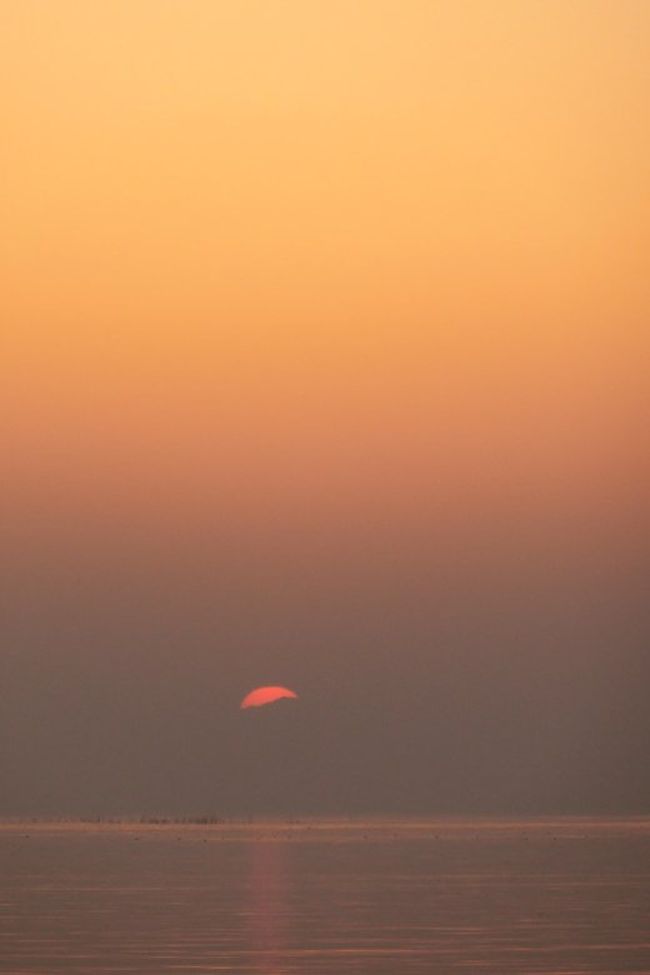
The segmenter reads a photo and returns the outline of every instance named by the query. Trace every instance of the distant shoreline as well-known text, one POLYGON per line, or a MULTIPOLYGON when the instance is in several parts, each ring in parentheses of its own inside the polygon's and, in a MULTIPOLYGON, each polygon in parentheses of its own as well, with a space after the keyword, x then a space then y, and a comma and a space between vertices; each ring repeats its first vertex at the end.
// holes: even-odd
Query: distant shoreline
POLYGON ((650 813, 626 815, 576 815, 568 814, 537 816, 400 815, 384 815, 310 816, 294 817, 269 815, 254 817, 189 816, 33 817, 0 817, 0 831, 7 832, 31 830, 35 832, 101 832, 138 831, 151 833, 184 830, 193 832, 208 831, 214 834, 248 834, 252 832, 296 834, 338 832, 345 831, 381 835, 397 830, 403 835, 424 836, 428 835, 447 836, 477 832, 498 834, 506 830, 539 834, 551 831, 574 834, 576 830, 595 829, 605 832, 626 829, 650 830, 650 813))

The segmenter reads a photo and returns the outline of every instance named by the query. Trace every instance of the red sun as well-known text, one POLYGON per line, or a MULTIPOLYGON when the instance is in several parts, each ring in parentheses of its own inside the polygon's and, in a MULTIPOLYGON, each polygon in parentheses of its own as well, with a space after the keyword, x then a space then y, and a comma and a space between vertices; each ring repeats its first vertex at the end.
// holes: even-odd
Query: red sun
POLYGON ((286 698, 297 699, 298 695, 288 688, 281 686, 262 686, 253 690, 244 697, 240 705, 240 709, 247 709, 253 707, 258 707, 275 702, 280 699, 286 698))

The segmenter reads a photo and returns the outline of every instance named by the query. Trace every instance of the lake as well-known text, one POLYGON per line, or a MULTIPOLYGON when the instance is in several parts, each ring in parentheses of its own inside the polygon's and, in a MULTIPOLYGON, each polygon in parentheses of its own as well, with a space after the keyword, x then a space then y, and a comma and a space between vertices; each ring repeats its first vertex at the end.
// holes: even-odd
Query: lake
POLYGON ((12 975, 64 975, 218 973, 409 975, 413 973, 551 973, 561 975, 650 972, 650 819, 440 820, 398 820, 231 823, 213 825, 53 824, 0 824, 0 972, 12 975))

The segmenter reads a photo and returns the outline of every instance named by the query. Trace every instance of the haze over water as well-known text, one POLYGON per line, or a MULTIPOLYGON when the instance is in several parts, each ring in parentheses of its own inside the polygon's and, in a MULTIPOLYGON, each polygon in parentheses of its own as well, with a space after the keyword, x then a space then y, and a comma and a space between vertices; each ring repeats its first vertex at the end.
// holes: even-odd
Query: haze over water
POLYGON ((563 819, 534 821, 386 820, 199 826, 6 825, 0 829, 0 971, 18 975, 166 975, 170 973, 219 973, 408 975, 455 972, 572 975, 634 973, 644 975, 650 970, 650 821, 563 819))

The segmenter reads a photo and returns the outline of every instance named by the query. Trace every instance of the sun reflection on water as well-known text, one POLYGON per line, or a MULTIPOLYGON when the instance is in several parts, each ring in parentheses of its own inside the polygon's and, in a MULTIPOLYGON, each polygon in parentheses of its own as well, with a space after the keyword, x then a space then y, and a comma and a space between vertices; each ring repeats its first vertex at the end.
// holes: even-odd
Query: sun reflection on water
POLYGON ((286 860, 288 851, 285 843, 272 840, 251 841, 248 846, 249 880, 248 886, 249 902, 247 913, 250 929, 249 933, 250 943, 254 958, 255 970, 266 975, 279 975, 283 970, 282 957, 286 947, 289 912, 288 898, 289 888, 289 878, 286 860))

